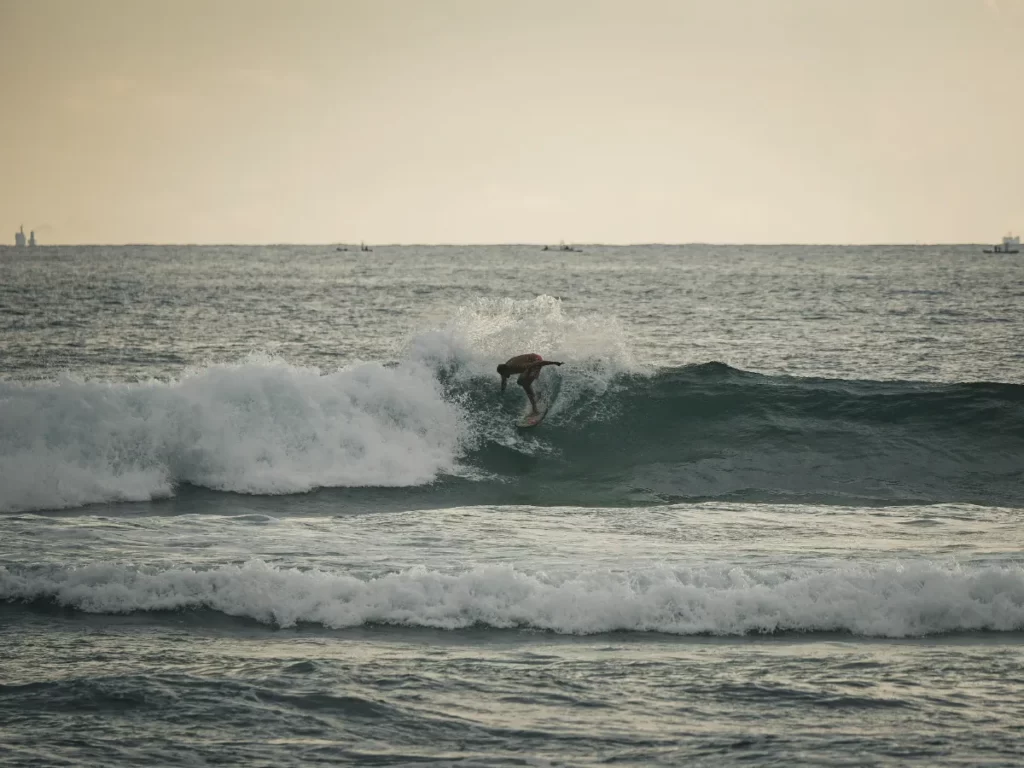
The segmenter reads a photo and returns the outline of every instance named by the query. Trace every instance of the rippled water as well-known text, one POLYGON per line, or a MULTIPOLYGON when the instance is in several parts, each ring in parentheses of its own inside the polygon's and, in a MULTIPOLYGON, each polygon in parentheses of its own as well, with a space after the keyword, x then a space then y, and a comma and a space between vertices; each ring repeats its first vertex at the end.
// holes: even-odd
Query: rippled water
POLYGON ((1019 765, 1024 685, 1024 537, 1019 523, 1024 485, 1024 263, 969 247, 584 247, 584 254, 506 247, 378 247, 368 255, 325 248, 153 247, 0 250, 0 753, 7 765, 249 764, 646 765, 1019 765), (566 362, 540 379, 551 415, 532 433, 514 430, 523 393, 498 391, 495 363, 525 350, 566 362))

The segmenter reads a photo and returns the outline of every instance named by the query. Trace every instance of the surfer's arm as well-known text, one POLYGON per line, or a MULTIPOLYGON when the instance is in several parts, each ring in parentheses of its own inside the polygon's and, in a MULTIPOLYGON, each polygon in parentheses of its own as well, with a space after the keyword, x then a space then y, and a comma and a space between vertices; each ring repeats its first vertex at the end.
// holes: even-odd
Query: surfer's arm
POLYGON ((559 366, 563 364, 554 360, 539 360, 531 365, 528 369, 530 373, 541 373, 541 369, 547 366, 559 366))

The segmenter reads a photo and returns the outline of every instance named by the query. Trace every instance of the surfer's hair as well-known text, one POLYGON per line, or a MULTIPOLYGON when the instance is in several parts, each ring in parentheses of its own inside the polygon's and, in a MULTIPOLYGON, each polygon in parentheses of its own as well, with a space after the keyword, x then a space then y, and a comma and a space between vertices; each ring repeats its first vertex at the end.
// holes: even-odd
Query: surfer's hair
POLYGON ((504 377, 511 375, 508 366, 503 363, 497 366, 497 373, 504 377))

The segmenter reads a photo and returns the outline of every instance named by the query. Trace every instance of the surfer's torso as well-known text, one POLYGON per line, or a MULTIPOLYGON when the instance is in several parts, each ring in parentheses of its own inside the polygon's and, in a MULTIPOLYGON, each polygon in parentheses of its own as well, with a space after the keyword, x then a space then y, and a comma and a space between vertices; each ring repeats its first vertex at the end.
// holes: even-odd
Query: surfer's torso
POLYGON ((535 363, 542 361, 542 357, 538 354, 534 353, 528 353, 512 357, 504 364, 509 374, 513 374, 517 373, 522 374, 528 372, 535 363))

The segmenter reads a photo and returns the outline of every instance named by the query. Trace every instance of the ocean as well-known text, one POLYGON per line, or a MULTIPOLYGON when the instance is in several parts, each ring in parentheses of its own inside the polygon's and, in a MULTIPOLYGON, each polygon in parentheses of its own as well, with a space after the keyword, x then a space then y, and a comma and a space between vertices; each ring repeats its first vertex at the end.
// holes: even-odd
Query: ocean
POLYGON ((580 246, 580 253, 511 246, 349 246, 151 246, 0 248, 0 763, 6 766, 235 765, 672 766, 1018 766, 1024 756, 1024 260, 970 246, 580 246), (545 368, 535 388, 550 410, 541 426, 516 429, 527 399, 514 382, 502 394, 495 365, 527 351, 565 364, 545 368))

